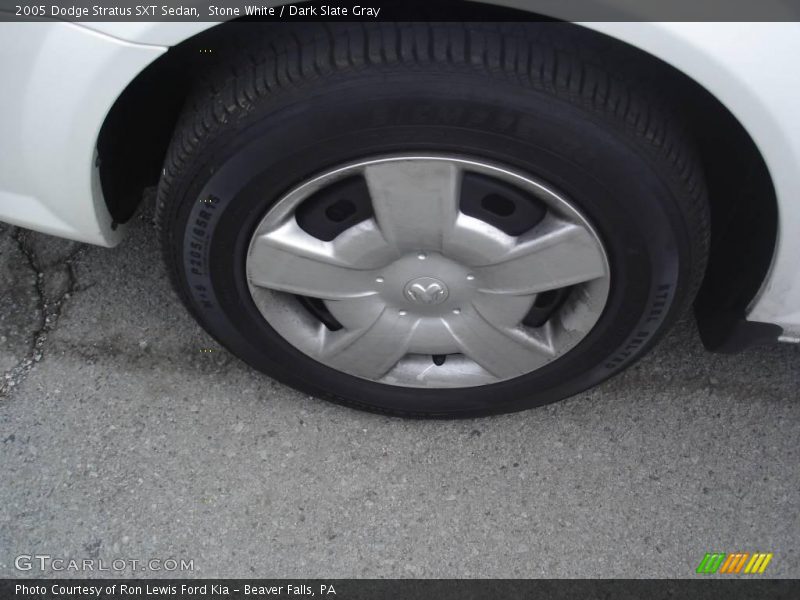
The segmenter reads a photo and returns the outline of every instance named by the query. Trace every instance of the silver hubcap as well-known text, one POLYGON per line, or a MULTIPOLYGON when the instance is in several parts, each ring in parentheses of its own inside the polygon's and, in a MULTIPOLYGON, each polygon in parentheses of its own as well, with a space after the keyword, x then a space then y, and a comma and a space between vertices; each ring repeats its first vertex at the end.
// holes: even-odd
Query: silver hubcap
POLYGON ((285 340, 324 365, 369 380, 409 387, 463 387, 490 384, 534 371, 570 350, 591 331, 603 311, 609 292, 609 265, 601 241, 585 218, 565 199, 536 179, 491 164, 446 156, 394 156, 351 164, 325 173, 289 192, 268 211, 251 238, 246 267, 251 295, 264 318, 285 340), (541 219, 527 231, 515 236, 461 210, 463 175, 477 174, 509 185, 532 198, 546 209, 541 219), (326 241, 308 233, 299 225, 295 211, 308 199, 328 186, 355 177, 364 177, 372 214, 326 241), (557 295, 561 299, 543 323, 531 323, 528 315, 557 295), (309 298, 319 311, 309 311, 309 298))

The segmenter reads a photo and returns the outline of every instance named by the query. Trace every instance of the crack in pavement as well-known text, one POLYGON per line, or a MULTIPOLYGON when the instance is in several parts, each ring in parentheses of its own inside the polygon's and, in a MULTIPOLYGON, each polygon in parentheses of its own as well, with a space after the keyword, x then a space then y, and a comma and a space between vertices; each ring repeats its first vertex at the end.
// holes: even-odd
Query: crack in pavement
POLYGON ((0 399, 9 397, 12 391, 22 383, 36 364, 44 358, 46 344, 50 333, 56 329, 62 310, 64 301, 69 299, 78 289, 77 279, 71 261, 83 250, 84 246, 79 245, 48 266, 38 257, 35 245, 29 242, 29 237, 34 233, 20 228, 14 228, 12 236, 36 277, 37 308, 40 312, 39 326, 33 334, 29 350, 16 365, 4 373, 0 382, 0 399), (59 289, 57 278, 66 273, 66 281, 59 289), (54 289, 49 289, 48 283, 55 283, 54 289))

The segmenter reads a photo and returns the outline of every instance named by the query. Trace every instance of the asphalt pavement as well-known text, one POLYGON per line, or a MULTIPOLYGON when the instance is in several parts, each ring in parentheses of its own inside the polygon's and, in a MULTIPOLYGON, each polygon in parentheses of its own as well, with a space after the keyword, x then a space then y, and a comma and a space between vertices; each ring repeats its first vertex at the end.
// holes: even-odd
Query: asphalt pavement
POLYGON ((134 220, 128 238, 115 250, 92 247, 0 226, 0 577, 93 575, 68 569, 19 570, 21 556, 47 555, 66 560, 127 561, 125 569, 94 572, 101 576, 130 575, 130 561, 162 560, 160 571, 136 569, 135 576, 270 577, 691 577, 706 552, 773 552, 766 576, 800 578, 800 348, 787 345, 764 347, 729 356, 704 352, 691 319, 684 319, 655 350, 629 370, 593 390, 552 406, 512 415, 467 421, 410 421, 362 413, 308 397, 255 372, 219 347, 188 315, 169 286, 148 211, 134 220), (192 570, 164 571, 168 559, 191 561, 192 570))

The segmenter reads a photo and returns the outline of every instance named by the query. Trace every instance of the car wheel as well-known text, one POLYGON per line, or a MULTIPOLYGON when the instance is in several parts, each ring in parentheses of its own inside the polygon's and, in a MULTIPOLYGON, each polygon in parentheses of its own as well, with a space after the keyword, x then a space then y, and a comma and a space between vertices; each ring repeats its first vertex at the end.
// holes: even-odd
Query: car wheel
POLYGON ((708 245, 708 216, 703 183, 691 149, 664 111, 632 82, 552 46, 539 26, 379 24, 270 30, 268 45, 261 36, 248 41, 194 92, 175 133, 159 188, 159 220, 165 257, 178 293, 199 322, 221 343, 252 366, 303 391, 358 408, 407 416, 462 417, 514 411, 558 400, 599 383, 643 354, 693 297, 702 276, 708 245))

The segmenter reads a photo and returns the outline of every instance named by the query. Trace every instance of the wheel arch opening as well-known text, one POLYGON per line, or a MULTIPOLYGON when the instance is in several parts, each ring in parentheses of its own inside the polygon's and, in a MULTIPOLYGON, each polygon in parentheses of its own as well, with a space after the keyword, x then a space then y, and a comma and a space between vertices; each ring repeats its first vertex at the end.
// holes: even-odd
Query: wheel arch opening
MULTIPOLYGON (((748 305, 757 294, 769 270, 777 240, 778 206, 772 180, 762 155, 743 126, 718 99, 691 78, 661 60, 633 46, 578 25, 559 22, 553 40, 563 36, 569 45, 610 48, 614 71, 622 77, 635 74, 640 81, 643 68, 648 74, 648 85, 669 104, 694 139, 708 184, 711 215, 711 241, 708 267, 694 307, 703 341, 711 349, 734 351, 753 341, 778 337, 774 327, 761 324, 747 325, 744 319, 748 305)), ((145 69, 126 88, 109 111, 98 137, 99 170, 104 197, 115 224, 129 220, 141 203, 143 190, 157 184, 172 134, 195 81, 237 49, 241 43, 242 19, 216 25, 174 46, 145 69)), ((460 2, 465 20, 518 21, 524 18, 546 25, 554 20, 511 9, 476 3, 460 2)), ((248 22, 248 27, 268 26, 257 22, 248 22)))

